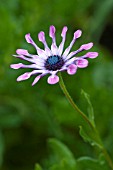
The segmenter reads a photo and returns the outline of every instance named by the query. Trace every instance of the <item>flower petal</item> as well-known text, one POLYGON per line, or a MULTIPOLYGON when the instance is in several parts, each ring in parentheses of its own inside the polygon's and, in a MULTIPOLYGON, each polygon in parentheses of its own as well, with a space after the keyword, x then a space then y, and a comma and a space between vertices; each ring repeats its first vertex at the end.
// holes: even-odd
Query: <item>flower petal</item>
POLYGON ((22 55, 12 55, 15 56, 17 58, 19 58, 23 60, 29 61, 30 62, 35 63, 35 59, 33 58, 29 58, 22 55))
POLYGON ((39 57, 37 58, 42 58, 42 60, 45 59, 47 59, 48 56, 46 54, 44 50, 40 49, 41 50, 38 50, 39 57))
POLYGON ((56 39, 55 34, 56 30, 54 26, 52 26, 54 25, 50 26, 49 35, 52 39, 52 41, 51 50, 53 55, 57 55, 58 53, 58 49, 56 45, 56 39))
POLYGON ((85 44, 80 47, 80 49, 84 50, 88 50, 92 48, 93 44, 92 41, 91 43, 85 44))
POLYGON ((17 78, 17 81, 22 81, 27 79, 30 78, 30 74, 31 73, 27 72, 21 75, 17 78))
POLYGON ((22 68, 23 64, 21 63, 17 63, 19 64, 11 64, 10 67, 14 69, 17 69, 22 68))
POLYGON ((55 34, 56 30, 54 26, 52 25, 51 27, 50 25, 49 36, 54 39, 55 38, 55 34))
POLYGON ((66 36, 66 33, 68 29, 67 26, 64 26, 62 30, 61 36, 64 37, 66 36))
POLYGON ((27 68, 41 69, 44 69, 44 64, 43 63, 35 64, 26 65, 22 63, 17 63, 19 64, 11 64, 10 67, 14 69, 27 68))
POLYGON ((29 55, 28 51, 23 49, 17 49, 16 52, 18 55, 29 55))
POLYGON ((38 82, 41 77, 41 75, 40 75, 36 77, 33 82, 32 85, 33 86, 38 82))
POLYGON ((71 75, 75 74, 77 70, 77 66, 74 64, 72 64, 68 66, 67 73, 71 75))
POLYGON ((85 44, 82 45, 82 47, 81 45, 79 49, 70 53, 68 54, 70 55, 64 56, 63 55, 63 59, 66 60, 70 59, 72 57, 80 52, 82 52, 84 50, 90 50, 88 49, 92 48, 93 44, 92 41, 91 43, 85 44))
POLYGON ((86 57, 91 58, 96 58, 98 56, 98 52, 88 52, 86 55, 86 57))
POLYGON ((37 52, 37 54, 39 49, 40 49, 35 43, 32 39, 30 35, 30 33, 29 33, 25 35, 25 38, 27 42, 31 44, 36 48, 37 52))
POLYGON ((61 55, 63 51, 65 41, 66 37, 66 33, 68 29, 65 25, 62 30, 61 37, 62 35, 62 41, 59 46, 58 50, 58 54, 61 55))
POLYGON ((49 75, 47 82, 50 84, 57 84, 55 83, 59 82, 59 77, 56 75, 51 75, 50 77, 49 75))
POLYGON ((67 58, 67 56, 69 53, 72 47, 76 40, 76 39, 80 37, 82 33, 81 30, 77 30, 74 34, 73 38, 70 44, 66 49, 63 54, 63 58, 67 58))
POLYGON ((65 66, 69 66, 71 64, 75 63, 75 60, 77 60, 77 57, 74 57, 70 59, 65 62, 65 66))
POLYGON ((52 55, 58 55, 58 48, 57 47, 53 42, 51 46, 52 55))
POLYGON ((17 78, 17 81, 20 81, 25 80, 29 78, 30 78, 31 75, 42 73, 45 71, 43 70, 34 70, 31 72, 27 72, 21 75, 17 78))
POLYGON ((42 30, 38 35, 38 37, 39 41, 44 42, 45 42, 45 34, 42 30))
POLYGON ((42 30, 40 33, 39 31, 38 37, 39 41, 40 41, 44 44, 45 52, 50 55, 52 54, 51 51, 48 46, 45 38, 45 34, 42 30))
POLYGON ((29 33, 25 35, 25 38, 28 43, 33 44, 34 42, 31 37, 30 34, 31 33, 29 33))
POLYGON ((88 66, 88 61, 85 59, 79 59, 76 61, 77 67, 82 68, 84 68, 88 66))
POLYGON ((82 33, 82 31, 81 30, 77 30, 74 34, 74 38, 76 39, 80 37, 82 33))

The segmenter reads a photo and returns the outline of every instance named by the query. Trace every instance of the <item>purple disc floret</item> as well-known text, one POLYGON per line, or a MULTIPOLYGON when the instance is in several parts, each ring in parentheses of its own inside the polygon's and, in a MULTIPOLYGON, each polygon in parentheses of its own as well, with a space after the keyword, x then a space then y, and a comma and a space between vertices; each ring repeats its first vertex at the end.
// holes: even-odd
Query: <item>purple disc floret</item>
POLYGON ((92 48, 93 44, 92 42, 83 45, 82 44, 78 50, 71 52, 70 51, 76 40, 77 39, 81 36, 82 32, 81 30, 77 30, 74 34, 73 38, 69 46, 64 50, 64 44, 66 39, 66 35, 68 28, 65 26, 63 27, 61 35, 62 39, 61 44, 60 42, 59 48, 56 44, 56 38, 55 34, 56 30, 54 26, 52 25, 49 30, 49 36, 51 37, 52 41, 51 48, 49 48, 45 38, 45 34, 42 30, 38 35, 38 39, 43 43, 44 47, 44 49, 40 49, 32 39, 30 35, 30 33, 26 34, 25 37, 26 41, 31 44, 35 47, 37 53, 36 55, 30 54, 27 50, 23 49, 17 49, 16 51, 17 55, 12 55, 23 60, 25 60, 31 63, 32 64, 27 65, 22 63, 14 64, 10 64, 11 68, 15 69, 24 68, 31 68, 32 70, 21 75, 17 78, 17 81, 20 81, 25 80, 29 78, 33 75, 37 75, 36 76, 32 84, 33 85, 34 85, 38 82, 40 78, 48 74, 50 74, 50 75, 46 81, 50 84, 55 84, 59 82, 59 78, 57 75, 58 72, 65 71, 70 75, 74 75, 76 72, 78 68, 84 68, 88 66, 88 58, 95 58, 99 55, 98 54, 97 52, 87 52, 85 55, 78 57, 77 56, 78 53, 84 51, 84 50, 88 50, 92 48))

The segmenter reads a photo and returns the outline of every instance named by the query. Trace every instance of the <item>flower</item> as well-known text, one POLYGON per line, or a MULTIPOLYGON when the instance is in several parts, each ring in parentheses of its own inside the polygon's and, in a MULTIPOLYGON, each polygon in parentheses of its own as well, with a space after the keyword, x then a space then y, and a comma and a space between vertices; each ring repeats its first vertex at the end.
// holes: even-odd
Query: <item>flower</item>
POLYGON ((59 80, 57 73, 63 71, 67 71, 68 74, 71 75, 75 74, 78 68, 84 68, 88 66, 88 63, 87 58, 95 58, 99 55, 98 54, 97 52, 89 52, 84 55, 80 57, 75 57, 78 53, 85 50, 89 50, 93 45, 93 43, 91 42, 87 44, 81 45, 79 49, 75 51, 71 52, 70 51, 73 45, 77 39, 81 36, 82 32, 81 30, 77 30, 74 34, 73 38, 69 46, 63 51, 64 45, 66 38, 66 33, 68 28, 65 26, 63 27, 61 35, 62 39, 61 43, 60 43, 59 47, 57 47, 56 42, 55 32, 56 30, 54 26, 50 26, 49 35, 52 39, 52 43, 51 48, 49 48, 45 39, 45 34, 42 30, 38 35, 38 39, 44 44, 44 50, 39 48, 32 39, 30 35, 30 33, 26 34, 25 37, 26 41, 34 46, 37 52, 37 54, 36 55, 30 54, 27 50, 23 49, 17 49, 16 51, 17 55, 12 55, 23 60, 25 60, 31 63, 30 65, 26 65, 22 63, 14 64, 10 64, 11 68, 15 69, 24 68, 29 68, 34 69, 30 72, 27 72, 21 75, 17 78, 17 81, 20 81, 25 80, 29 78, 33 75, 37 75, 32 84, 33 85, 35 85, 39 80, 39 79, 48 74, 50 74, 50 75, 46 81, 50 84, 55 84, 60 81, 59 80))

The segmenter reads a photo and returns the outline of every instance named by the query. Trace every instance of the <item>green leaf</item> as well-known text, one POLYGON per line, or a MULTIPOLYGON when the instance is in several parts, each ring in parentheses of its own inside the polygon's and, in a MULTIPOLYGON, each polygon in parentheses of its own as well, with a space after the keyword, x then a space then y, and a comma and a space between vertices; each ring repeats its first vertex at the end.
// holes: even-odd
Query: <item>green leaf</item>
POLYGON ((63 158, 64 158, 73 162, 74 164, 75 162, 75 160, 73 155, 71 151, 69 150, 67 146, 58 140, 53 138, 52 138, 48 140, 50 146, 53 150, 55 153, 56 154, 57 154, 60 159, 63 158))
POLYGON ((51 170, 62 170, 60 165, 59 164, 55 164, 53 165, 48 169, 51 170))
POLYGON ((76 166, 77 165, 73 166, 67 161, 69 160, 64 159, 62 160, 60 161, 62 162, 52 165, 50 168, 50 170, 77 170, 76 167, 76 166))
POLYGON ((86 133, 83 129, 81 125, 80 127, 80 131, 79 132, 81 136, 84 140, 86 142, 91 142, 91 139, 86 133))
POLYGON ((56 139, 51 138, 53 139, 49 139, 49 141, 48 141, 50 146, 54 152, 55 155, 57 159, 57 164, 52 167, 51 169, 53 170, 57 170, 59 166, 59 169, 64 170, 68 170, 68 169, 71 170, 75 170, 76 165, 76 161, 72 153, 68 148, 68 147, 58 140, 56 139), (67 166, 67 169, 66 168, 67 166))
POLYGON ((35 166, 35 169, 33 170, 42 170, 41 166, 37 163, 35 166))
POLYGON ((87 101, 89 106, 88 109, 88 116, 91 123, 95 126, 94 117, 94 112, 90 99, 90 97, 82 88, 81 93, 83 94, 87 101))
POLYGON ((109 170, 108 165, 107 167, 105 160, 102 164, 100 161, 100 160, 95 159, 85 156, 86 157, 82 157, 77 160, 77 170, 109 170))
POLYGON ((82 126, 80 126, 80 131, 79 132, 81 136, 84 139, 85 142, 89 142, 92 146, 98 146, 99 148, 102 148, 100 141, 98 139, 96 139, 96 136, 93 136, 93 134, 90 135, 90 133, 89 134, 85 132, 85 130, 82 128, 82 126), (91 135, 92 135, 92 136, 91 135))

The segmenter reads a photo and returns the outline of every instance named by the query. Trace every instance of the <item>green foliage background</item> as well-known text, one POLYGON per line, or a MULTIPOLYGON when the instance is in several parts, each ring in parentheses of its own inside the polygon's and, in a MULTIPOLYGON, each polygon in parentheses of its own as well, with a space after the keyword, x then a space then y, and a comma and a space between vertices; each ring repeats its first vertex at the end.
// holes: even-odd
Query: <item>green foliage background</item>
MULTIPOLYGON (((105 145, 105 146, 113 159, 113 0, 29 0, 0 0, 0 164, 1 170, 32 170, 37 162, 42 165, 43 169, 57 170, 77 170, 89 170, 102 169, 99 161, 95 161, 98 157, 99 154, 96 147, 94 148, 85 143, 79 134, 79 125, 84 124, 83 120, 81 118, 72 108, 65 98, 58 84, 52 86, 47 84, 47 76, 42 79, 33 87, 31 87, 32 78, 29 80, 18 83, 17 84, 16 79, 25 70, 20 70, 16 71, 9 68, 10 64, 20 61, 11 56, 16 53, 15 52, 17 48, 23 48, 28 49, 30 53, 35 53, 35 49, 30 45, 26 43, 24 38, 25 34, 30 32, 36 43, 41 47, 44 47, 37 41, 37 33, 42 30, 45 31, 47 40, 50 45, 51 41, 48 35, 49 25, 55 25, 57 30, 57 43, 61 41, 60 33, 63 26, 67 25, 69 29, 65 46, 67 46, 73 37, 73 32, 78 29, 83 29, 83 35, 74 45, 73 49, 77 49, 80 44, 87 43, 91 41, 95 43, 93 50, 99 52, 99 57, 89 61, 89 67, 79 70, 74 76, 70 76, 65 73, 62 74, 66 85, 70 93, 77 104, 84 112, 87 112, 87 103, 81 93, 81 89, 85 90, 90 96, 92 104, 94 108, 96 124, 105 145), (60 150, 63 152, 57 159, 51 149, 53 146, 53 150, 60 150), (75 169, 75 159, 78 161, 77 165, 75 169), (59 144, 60 140, 63 142, 59 144)), ((36 170, 41 170, 41 167, 37 163, 36 170)), ((102 164, 103 158, 99 158, 102 164)))

